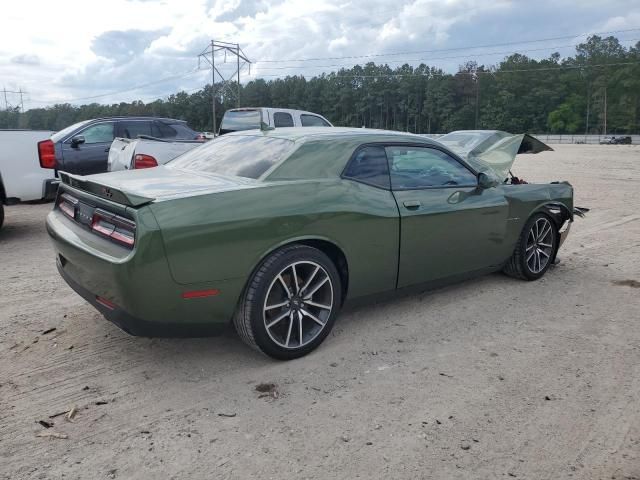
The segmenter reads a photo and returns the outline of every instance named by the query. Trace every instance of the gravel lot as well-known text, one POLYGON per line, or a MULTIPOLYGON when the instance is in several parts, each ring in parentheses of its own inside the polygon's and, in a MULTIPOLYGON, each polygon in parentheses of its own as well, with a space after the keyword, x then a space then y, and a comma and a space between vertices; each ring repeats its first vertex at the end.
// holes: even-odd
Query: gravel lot
POLYGON ((538 282, 518 281, 496 274, 435 291, 345 311, 324 344, 308 357, 287 363, 273 361, 245 347, 232 331, 219 338, 186 340, 150 339, 127 336, 105 320, 59 279, 43 222, 51 204, 7 207, 6 224, 0 235, 0 478, 14 479, 285 478, 399 478, 640 479, 640 246, 640 146, 557 145, 555 151, 518 159, 514 173, 532 181, 570 180, 576 188, 576 205, 593 208, 587 218, 577 220, 560 254, 561 263, 538 282), (57 413, 78 407, 72 422, 57 413), (38 437, 53 432, 67 438, 38 437), (38 421, 54 423, 47 429, 38 421))

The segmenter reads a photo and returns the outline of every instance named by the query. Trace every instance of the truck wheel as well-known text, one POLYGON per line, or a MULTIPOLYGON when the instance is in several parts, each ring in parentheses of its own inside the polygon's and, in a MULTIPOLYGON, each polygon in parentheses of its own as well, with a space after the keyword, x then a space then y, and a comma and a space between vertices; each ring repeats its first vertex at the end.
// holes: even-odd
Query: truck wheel
POLYGON ((245 343, 276 359, 286 360, 300 357, 312 351, 323 341, 332 328, 341 304, 341 286, 338 271, 330 259, 321 250, 301 245, 291 245, 272 254, 262 263, 249 281, 234 320, 236 329, 245 343))

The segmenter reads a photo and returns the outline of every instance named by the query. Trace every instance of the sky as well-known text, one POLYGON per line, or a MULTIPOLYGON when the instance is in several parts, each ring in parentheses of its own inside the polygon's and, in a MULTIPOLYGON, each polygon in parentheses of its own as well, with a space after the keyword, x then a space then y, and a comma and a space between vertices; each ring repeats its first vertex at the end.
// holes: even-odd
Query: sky
MULTIPOLYGON (((56 103, 108 103, 137 100, 149 102, 181 90, 195 92, 211 81, 210 65, 197 59, 212 39, 239 44, 251 63, 241 70, 242 83, 257 78, 271 79, 294 74, 310 76, 372 61, 394 66, 425 63, 452 72, 469 59, 487 65, 496 64, 507 55, 517 52, 536 58, 545 58, 555 51, 566 57, 590 34, 610 32, 628 46, 640 41, 640 0, 284 0, 44 0, 5 0, 0 7, 0 89, 7 89, 7 102, 15 106, 19 101, 18 91, 22 90, 25 109, 52 105, 56 103)), ((225 76, 232 75, 236 59, 219 52, 215 61, 225 76)), ((4 98, 0 96, 0 108, 4 108, 4 98)))

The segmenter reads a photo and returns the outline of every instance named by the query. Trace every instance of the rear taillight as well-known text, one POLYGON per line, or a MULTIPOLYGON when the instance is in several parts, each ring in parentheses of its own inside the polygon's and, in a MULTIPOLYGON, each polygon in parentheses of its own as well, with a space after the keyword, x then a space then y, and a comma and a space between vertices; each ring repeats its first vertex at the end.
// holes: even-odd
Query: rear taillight
POLYGON ((158 166, 156 159, 152 156, 144 154, 137 154, 134 156, 133 169, 140 169, 156 167, 158 166))
POLYGON ((134 244, 136 227, 135 223, 125 218, 112 214, 100 209, 96 209, 93 214, 91 225, 93 231, 111 239, 122 245, 132 248, 134 244))
POLYGON ((55 153, 55 146, 52 140, 48 139, 37 143, 38 149, 39 160, 41 168, 53 169, 57 168, 57 163, 55 153))
POLYGON ((70 195, 65 193, 64 193, 59 196, 58 205, 61 211, 69 217, 75 220, 76 208, 77 203, 78 205, 78 200, 70 195))

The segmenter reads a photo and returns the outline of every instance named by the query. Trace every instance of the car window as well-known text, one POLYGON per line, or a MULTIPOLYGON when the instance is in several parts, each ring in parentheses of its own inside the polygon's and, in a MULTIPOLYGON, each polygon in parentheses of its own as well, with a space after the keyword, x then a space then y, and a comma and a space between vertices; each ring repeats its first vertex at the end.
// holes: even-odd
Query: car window
POLYGON ((284 112, 277 112, 273 114, 274 121, 274 125, 277 129, 277 127, 294 127, 293 117, 288 113, 284 112))
POLYGON ((303 127, 312 126, 321 126, 330 127, 330 124, 320 117, 315 115, 305 114, 301 114, 301 124, 303 127))
POLYGON ((170 168, 176 168, 216 174, 238 176, 256 179, 287 156, 293 150, 295 143, 286 139, 246 135, 222 136, 199 147, 191 150, 171 161, 166 165, 170 168))
POLYGON ((194 140, 199 134, 183 123, 173 123, 165 126, 169 129, 175 132, 172 136, 179 139, 194 140))
POLYGON ((126 138, 133 139, 137 138, 140 135, 146 135, 148 136, 152 134, 151 129, 151 121, 121 121, 120 124, 120 128, 123 134, 126 138))
POLYGON ((80 128, 92 120, 85 120, 72 125, 65 128, 55 133, 51 136, 51 140, 55 143, 63 139, 74 131, 80 128))
POLYGON ((253 129, 259 129, 262 118, 260 110, 228 110, 224 115, 221 123, 220 130, 221 134, 237 131, 253 129))
POLYGON ((386 152, 389 159, 392 189, 412 189, 430 187, 463 186, 477 185, 476 176, 456 160, 449 155, 439 150, 426 147, 398 146, 391 146, 386 148, 386 152))
POLYGON ((366 146, 357 150, 344 172, 343 176, 354 180, 388 189, 390 188, 390 183, 388 163, 384 147, 380 146, 366 146))
POLYGON ((85 144, 104 143, 108 142, 112 142, 114 138, 114 122, 109 122, 105 123, 102 123, 90 126, 78 134, 84 136, 85 144))
POLYGON ((177 134, 176 130, 166 124, 162 122, 154 122, 152 127, 153 135, 158 138, 175 138, 177 134))

